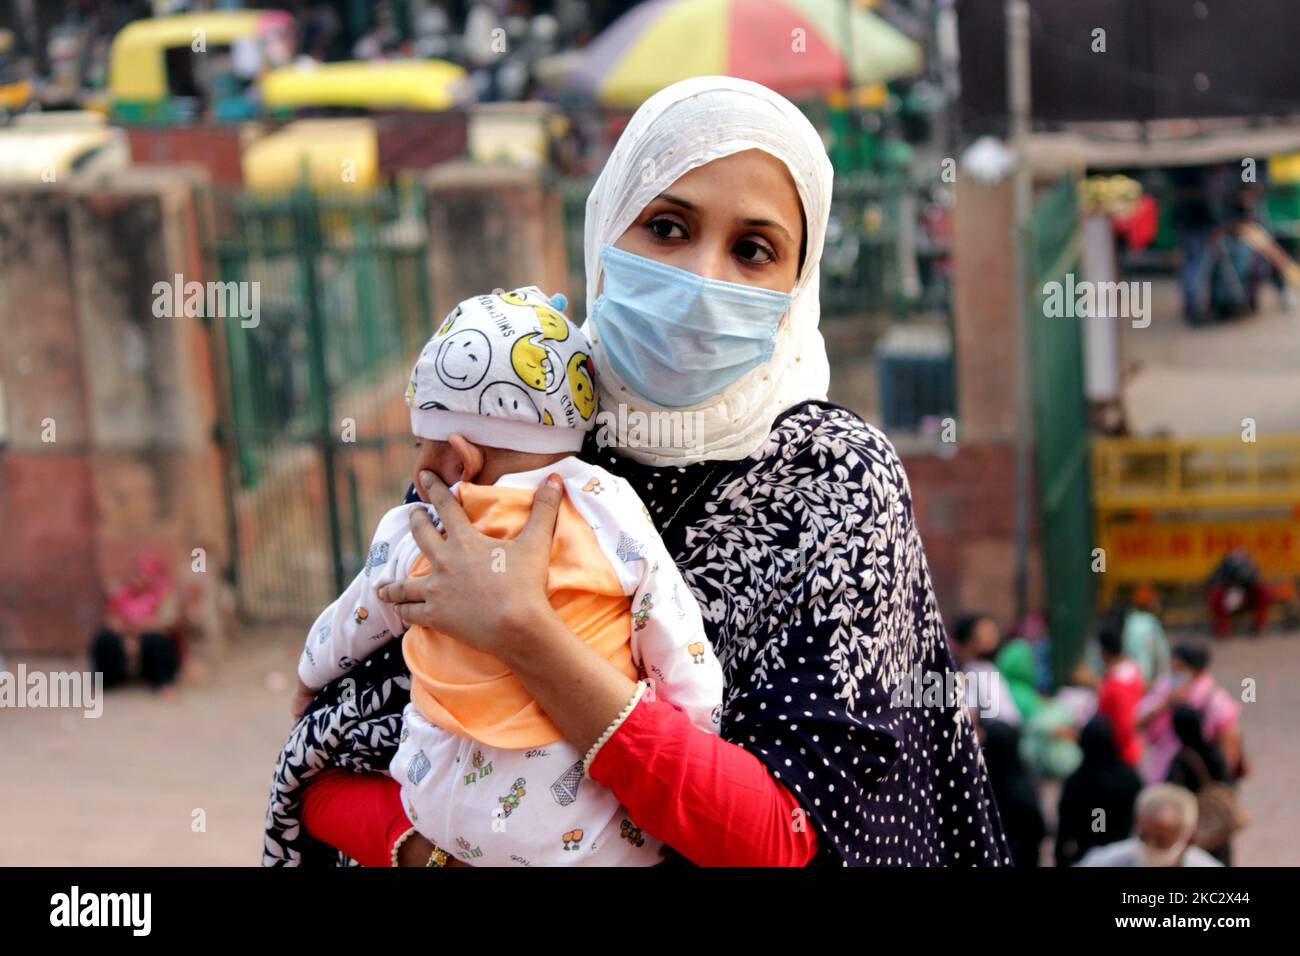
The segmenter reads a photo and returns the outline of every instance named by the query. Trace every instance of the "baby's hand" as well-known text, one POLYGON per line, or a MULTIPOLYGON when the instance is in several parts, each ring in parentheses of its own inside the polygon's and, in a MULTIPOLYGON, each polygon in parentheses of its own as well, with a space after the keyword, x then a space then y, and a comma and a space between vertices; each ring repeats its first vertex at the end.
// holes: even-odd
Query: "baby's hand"
POLYGON ((298 685, 295 691, 291 703, 291 715, 296 719, 302 716, 315 698, 317 691, 307 686, 300 677, 296 679, 298 685))

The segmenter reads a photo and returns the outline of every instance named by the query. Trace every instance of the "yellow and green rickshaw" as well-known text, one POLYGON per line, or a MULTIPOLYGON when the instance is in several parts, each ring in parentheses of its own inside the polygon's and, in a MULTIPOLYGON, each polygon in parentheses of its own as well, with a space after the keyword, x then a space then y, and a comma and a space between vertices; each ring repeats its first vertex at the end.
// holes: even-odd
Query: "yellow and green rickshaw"
POLYGON ((118 120, 133 123, 166 124, 188 119, 207 109, 215 119, 239 120, 253 117, 258 107, 248 91, 265 70, 289 62, 294 52, 294 17, 283 11, 242 10, 194 13, 134 20, 117 33, 110 48, 109 91, 113 116, 118 120))

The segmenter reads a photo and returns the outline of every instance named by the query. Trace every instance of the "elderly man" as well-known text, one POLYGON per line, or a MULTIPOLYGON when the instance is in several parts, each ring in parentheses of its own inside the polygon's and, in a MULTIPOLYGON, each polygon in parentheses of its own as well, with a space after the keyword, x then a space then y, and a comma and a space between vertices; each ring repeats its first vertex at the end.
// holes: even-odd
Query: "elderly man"
POLYGON ((1198 810, 1195 796, 1184 788, 1168 784, 1156 784, 1144 788, 1137 797, 1135 835, 1125 840, 1093 848, 1075 865, 1094 867, 1156 867, 1195 866, 1214 867, 1223 865, 1205 851, 1191 844, 1196 830, 1198 810))

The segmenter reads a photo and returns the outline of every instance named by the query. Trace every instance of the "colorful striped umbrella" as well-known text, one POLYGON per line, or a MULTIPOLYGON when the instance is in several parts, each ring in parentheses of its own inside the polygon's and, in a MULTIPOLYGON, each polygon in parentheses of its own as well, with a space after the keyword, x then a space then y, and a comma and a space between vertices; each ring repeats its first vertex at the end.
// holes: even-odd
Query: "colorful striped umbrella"
POLYGON ((757 81, 792 98, 815 95, 829 89, 880 82, 917 73, 923 64, 919 45, 854 0, 647 0, 614 22, 589 45, 569 81, 607 105, 634 108, 659 89, 690 76, 725 74, 757 81))

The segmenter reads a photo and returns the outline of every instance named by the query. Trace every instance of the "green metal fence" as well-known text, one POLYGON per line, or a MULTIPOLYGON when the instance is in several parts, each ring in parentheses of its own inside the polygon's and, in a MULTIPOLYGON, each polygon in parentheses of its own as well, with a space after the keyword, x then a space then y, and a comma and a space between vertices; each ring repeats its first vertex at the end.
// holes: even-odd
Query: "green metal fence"
POLYGON ((1076 178, 1067 175, 1036 203, 1030 225, 1023 237, 1030 288, 1028 309, 1030 372, 1034 417, 1036 466, 1041 542, 1054 675, 1058 683, 1065 680, 1083 655, 1092 620, 1094 583, 1092 568, 1092 533, 1090 504, 1088 428, 1083 375, 1082 319, 1075 317, 1047 317, 1044 313, 1043 286, 1049 281, 1063 281, 1067 273, 1078 271, 1080 258, 1076 178))
POLYGON ((375 520, 399 499, 409 477, 411 440, 402 395, 409 368, 432 326, 423 192, 407 186, 323 194, 304 186, 275 193, 208 188, 197 198, 209 280, 244 283, 261 310, 256 322, 213 321, 216 367, 223 372, 220 436, 229 473, 233 571, 241 612, 260 619, 302 619, 329 601, 359 569, 375 520))

